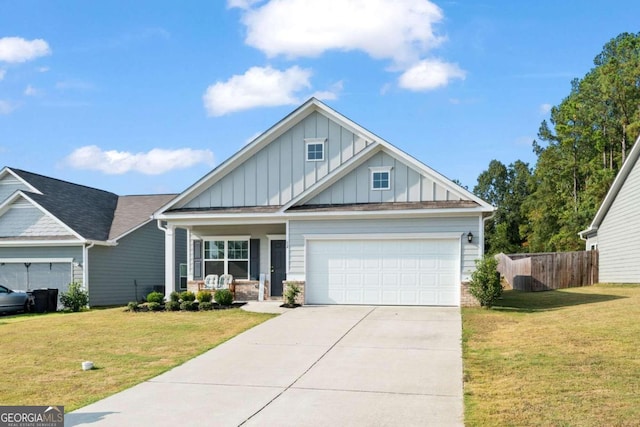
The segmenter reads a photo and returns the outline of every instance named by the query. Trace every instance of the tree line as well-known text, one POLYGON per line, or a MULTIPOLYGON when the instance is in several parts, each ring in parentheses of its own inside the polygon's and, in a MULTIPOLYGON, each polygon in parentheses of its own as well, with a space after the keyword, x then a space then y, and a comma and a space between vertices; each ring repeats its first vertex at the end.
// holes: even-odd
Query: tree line
POLYGON ((473 192, 498 208, 493 220, 487 221, 485 246, 487 253, 549 252, 583 250, 585 243, 579 239, 578 232, 588 227, 633 144, 640 133, 640 33, 623 33, 608 42, 594 60, 594 66, 583 78, 572 80, 570 94, 550 110, 550 119, 541 123, 537 138, 531 145, 538 159, 533 167, 519 160, 507 165, 493 159, 487 169, 480 174, 473 192))

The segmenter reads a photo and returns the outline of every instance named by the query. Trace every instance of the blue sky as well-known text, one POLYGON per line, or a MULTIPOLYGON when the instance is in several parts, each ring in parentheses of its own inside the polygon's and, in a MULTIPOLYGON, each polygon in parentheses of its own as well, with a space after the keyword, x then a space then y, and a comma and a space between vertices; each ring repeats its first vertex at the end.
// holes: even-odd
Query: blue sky
POLYGON ((638 32, 639 1, 572 0, 538 1, 319 0, 101 1, 0 0, 0 164, 123 194, 164 193, 182 191, 313 95, 333 108, 451 179, 458 179, 472 190, 478 176, 494 158, 508 164, 518 159, 535 164, 531 143, 550 107, 558 104, 569 92, 571 78, 580 78, 593 67, 593 60, 607 41, 623 32, 638 32))

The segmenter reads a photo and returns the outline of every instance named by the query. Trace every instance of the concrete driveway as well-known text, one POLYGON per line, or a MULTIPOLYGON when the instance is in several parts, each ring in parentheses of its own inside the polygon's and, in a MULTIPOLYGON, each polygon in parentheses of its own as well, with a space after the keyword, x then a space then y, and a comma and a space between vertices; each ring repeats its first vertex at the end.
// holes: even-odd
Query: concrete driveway
POLYGON ((341 306, 306 306, 289 311, 250 330, 206 353, 164 374, 65 416, 67 426, 252 426, 463 426, 461 334, 460 310, 456 308, 341 306))

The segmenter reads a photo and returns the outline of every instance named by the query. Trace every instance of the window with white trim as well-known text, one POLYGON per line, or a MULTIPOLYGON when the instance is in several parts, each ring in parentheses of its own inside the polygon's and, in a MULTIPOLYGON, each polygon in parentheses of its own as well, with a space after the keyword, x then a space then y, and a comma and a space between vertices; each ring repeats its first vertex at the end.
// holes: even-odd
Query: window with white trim
POLYGON ((306 161, 323 161, 325 157, 324 155, 326 138, 305 138, 306 148, 306 161))
POLYGON ((387 190, 391 189, 391 167, 374 167, 370 168, 371 172, 371 190, 387 190))
POLYGON ((187 276, 188 272, 187 265, 186 263, 180 263, 179 266, 179 279, 180 289, 186 290, 187 288, 187 276))
POLYGON ((216 240, 204 240, 204 253, 205 275, 214 274, 220 275, 225 274, 230 274, 237 279, 249 279, 249 239, 235 240, 214 239, 216 240))

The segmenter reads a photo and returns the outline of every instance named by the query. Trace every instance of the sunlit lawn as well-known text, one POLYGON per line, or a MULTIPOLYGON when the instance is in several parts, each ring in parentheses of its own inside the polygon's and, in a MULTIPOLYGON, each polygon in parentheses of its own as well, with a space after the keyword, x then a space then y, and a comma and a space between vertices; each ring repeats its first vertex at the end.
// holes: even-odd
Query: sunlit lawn
POLYGON ((477 309, 463 309, 463 326, 465 382, 465 421, 467 426, 640 426, 640 286, 599 285, 590 287, 535 293, 506 291, 503 298, 493 310, 477 309))
POLYGON ((67 412, 88 404, 155 376, 189 359, 274 316, 267 314, 251 313, 238 309, 197 312, 162 312, 130 313, 117 308, 78 313, 8 316, 0 316, 0 359, 2 366, 0 381, 0 405, 64 405, 67 412), (93 361, 96 369, 82 372, 82 361, 93 361))

